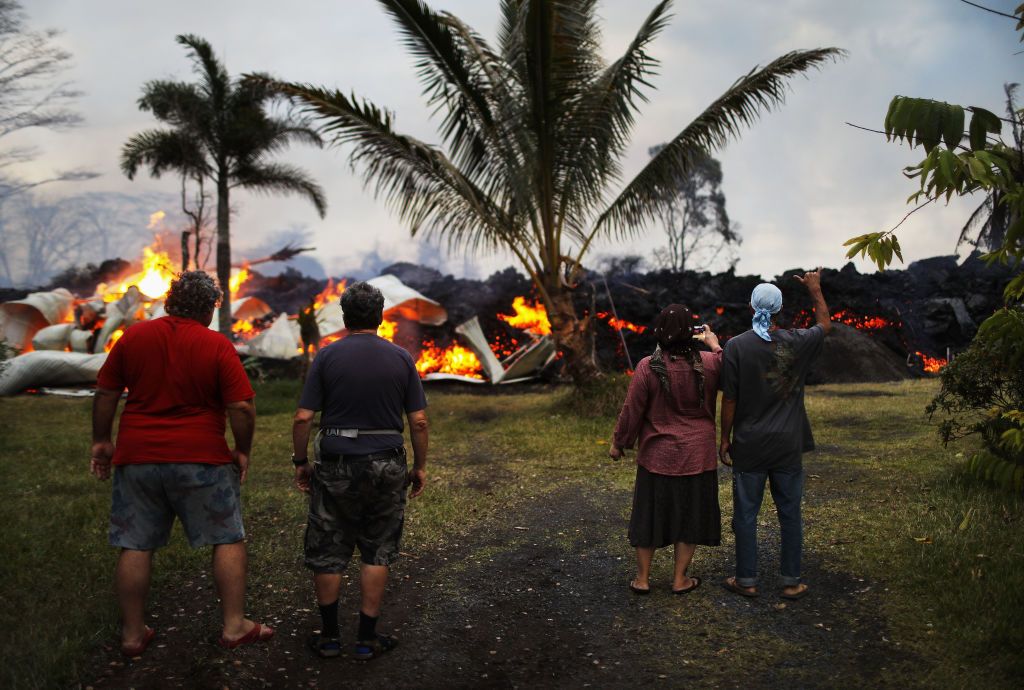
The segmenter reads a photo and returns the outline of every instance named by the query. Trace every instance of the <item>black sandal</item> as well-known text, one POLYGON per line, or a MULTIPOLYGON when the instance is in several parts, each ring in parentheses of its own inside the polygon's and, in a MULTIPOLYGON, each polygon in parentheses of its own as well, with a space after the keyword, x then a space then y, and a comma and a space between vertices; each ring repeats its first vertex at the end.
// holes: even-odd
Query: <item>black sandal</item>
POLYGON ((373 659, 396 648, 398 644, 398 640, 392 636, 382 633, 377 633, 376 639, 369 641, 359 641, 355 643, 354 654, 355 659, 364 661, 373 659))
POLYGON ((701 584, 703 580, 699 577, 690 577, 694 582, 691 586, 677 590, 672 588, 672 594, 676 595, 680 595, 689 593, 697 589, 701 584))
POLYGON ((334 658, 339 656, 341 652, 341 645, 338 638, 326 637, 319 634, 313 634, 307 640, 307 647, 321 658, 334 658))

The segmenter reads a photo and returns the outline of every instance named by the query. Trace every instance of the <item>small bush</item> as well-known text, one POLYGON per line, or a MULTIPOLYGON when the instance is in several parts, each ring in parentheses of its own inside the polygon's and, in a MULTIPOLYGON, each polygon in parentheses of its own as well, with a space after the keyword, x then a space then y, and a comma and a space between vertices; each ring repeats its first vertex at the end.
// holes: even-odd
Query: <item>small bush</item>
POLYGON ((567 411, 575 416, 584 417, 617 417, 625 399, 630 379, 627 374, 617 373, 606 374, 589 382, 585 386, 574 387, 564 400, 558 402, 559 411, 567 411))

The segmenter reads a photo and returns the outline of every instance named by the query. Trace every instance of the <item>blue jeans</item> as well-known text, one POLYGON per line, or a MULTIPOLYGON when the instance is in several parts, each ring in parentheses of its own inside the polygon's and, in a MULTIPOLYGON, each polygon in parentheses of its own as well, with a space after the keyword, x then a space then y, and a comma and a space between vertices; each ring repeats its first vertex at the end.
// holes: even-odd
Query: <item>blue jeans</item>
POLYGON ((776 506, 781 532, 781 552, 780 565, 781 581, 784 586, 794 586, 800 583, 800 574, 802 542, 801 504, 805 474, 801 466, 760 472, 733 472, 733 495, 734 505, 732 525, 736 544, 736 583, 744 587, 754 587, 757 583, 757 517, 762 504, 766 480, 770 480, 770 490, 776 506))

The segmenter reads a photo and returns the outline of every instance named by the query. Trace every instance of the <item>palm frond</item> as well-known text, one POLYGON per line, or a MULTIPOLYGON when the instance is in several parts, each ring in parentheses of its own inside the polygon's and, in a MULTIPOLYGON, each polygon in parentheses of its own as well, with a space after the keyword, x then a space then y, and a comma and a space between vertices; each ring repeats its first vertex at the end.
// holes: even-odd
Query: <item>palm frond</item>
POLYGON ((148 165, 151 176, 159 178, 164 172, 174 171, 183 175, 205 175, 210 173, 201 147, 196 140, 180 130, 146 130, 131 137, 122 148, 120 167, 128 179, 133 179, 139 168, 148 165))
POLYGON ((962 228, 957 240, 956 247, 958 248, 965 243, 977 247, 982 236, 985 232, 985 227, 990 221, 993 208, 993 197, 990 193, 985 198, 981 204, 974 210, 962 228), (977 234, 973 231, 981 225, 977 234))
POLYGON ((321 218, 325 217, 327 204, 324 190, 308 173, 296 166, 281 163, 265 162, 254 162, 238 167, 234 172, 235 185, 259 193, 290 193, 306 197, 315 207, 321 218))
POLYGON ((531 137, 530 158, 524 161, 526 170, 532 171, 533 204, 538 245, 545 246, 549 263, 558 264, 558 219, 565 217, 559 210, 563 202, 564 182, 577 162, 574 158, 575 125, 574 111, 583 95, 604 67, 599 51, 599 32, 592 0, 525 0, 518 5, 514 23, 503 28, 504 58, 522 85, 523 102, 523 129, 531 137))
POLYGON ((764 113, 784 103, 788 79, 843 57, 846 52, 834 47, 790 52, 761 68, 756 67, 737 81, 659 152, 647 164, 599 217, 590 237, 612 230, 622 236, 632 236, 647 222, 655 217, 658 206, 672 197, 679 179, 686 175, 695 160, 722 147, 732 138, 737 137, 742 129, 752 124, 764 113))
POLYGON ((210 139, 214 118, 209 102, 194 84, 160 80, 155 80, 146 83, 143 88, 143 93, 137 103, 140 110, 152 112, 156 119, 175 128, 190 130, 206 140, 210 139))
POLYGON ((217 59, 210 44, 205 39, 193 34, 182 34, 175 37, 178 43, 187 47, 192 58, 195 63, 195 71, 201 78, 204 90, 210 98, 216 109, 220 109, 226 100, 231 89, 231 81, 225 66, 217 59))
POLYGON ((377 197, 382 197, 414 233, 441 234, 451 245, 475 249, 491 249, 516 241, 514 226, 503 210, 478 188, 439 150, 394 130, 392 115, 371 103, 348 97, 337 91, 328 91, 308 85, 277 82, 275 86, 323 122, 321 130, 335 145, 353 145, 350 160, 354 168, 360 168, 365 181, 377 197))
POLYGON ((576 125, 569 156, 576 161, 566 181, 562 212, 569 222, 568 227, 578 239, 582 237, 582 223, 586 221, 586 211, 599 201, 608 183, 620 175, 619 159, 628 144, 640 103, 648 100, 641 87, 651 87, 648 78, 655 73, 658 62, 648 52, 648 45, 666 26, 670 18, 668 11, 673 0, 662 0, 653 8, 622 57, 607 67, 584 94, 574 116, 576 125))
POLYGON ((464 49, 464 42, 446 16, 433 11, 422 0, 378 0, 385 10, 392 16, 402 35, 406 46, 417 60, 416 69, 430 107, 443 114, 440 130, 443 140, 449 145, 451 158, 468 175, 473 178, 479 170, 486 167, 499 141, 495 135, 496 124, 488 94, 491 87, 486 78, 486 72, 473 65, 476 56, 464 49))

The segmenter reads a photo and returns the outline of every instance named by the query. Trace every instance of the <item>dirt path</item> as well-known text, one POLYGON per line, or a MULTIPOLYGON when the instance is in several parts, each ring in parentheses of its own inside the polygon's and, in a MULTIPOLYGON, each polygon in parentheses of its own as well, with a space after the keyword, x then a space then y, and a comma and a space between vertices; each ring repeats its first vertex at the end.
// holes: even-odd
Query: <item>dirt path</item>
MULTIPOLYGON (((765 595, 751 601, 726 592, 718 586, 732 563, 732 538, 726 523, 721 548, 699 548, 691 573, 703 577, 705 586, 687 596, 669 594, 670 554, 667 549, 656 556, 652 595, 638 598, 625 588, 632 574, 632 555, 624 536, 630 493, 593 482, 567 485, 518 507, 484 532, 463 536, 456 547, 403 559, 394 569, 381 629, 396 632, 402 646, 384 659, 364 664, 347 657, 324 662, 304 650, 305 637, 319 625, 305 574, 297 561, 255 613, 279 629, 273 644, 224 653, 202 636, 216 628, 216 612, 207 577, 185 584, 154 602, 162 643, 139 661, 122 663, 112 648, 100 655, 83 685, 99 687, 429 687, 632 687, 649 684, 731 687, 884 685, 888 667, 913 661, 887 640, 886 625, 878 613, 880 583, 866 582, 836 569, 827 552, 805 552, 804 574, 815 593, 800 602, 782 602, 771 587, 778 572, 778 530, 772 515, 762 514, 761 564, 765 595)), ((832 475, 832 479, 810 481, 807 500, 809 529, 813 529, 813 506, 844 490, 850 477, 832 475)), ((341 597, 341 610, 354 613, 359 597, 352 566, 341 597)), ((342 620, 343 634, 354 631, 355 614, 342 620)), ((817 468, 820 459, 807 464, 808 475, 826 474, 817 468)))

